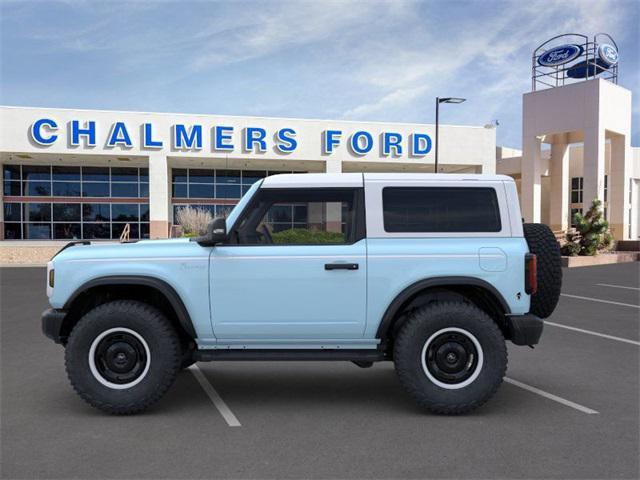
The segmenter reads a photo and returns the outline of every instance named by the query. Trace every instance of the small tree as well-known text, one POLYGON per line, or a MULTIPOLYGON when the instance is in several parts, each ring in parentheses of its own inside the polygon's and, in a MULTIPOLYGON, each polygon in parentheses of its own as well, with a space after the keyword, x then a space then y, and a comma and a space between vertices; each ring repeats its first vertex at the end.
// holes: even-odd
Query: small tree
POLYGON ((183 229, 185 236, 193 236, 204 235, 207 231, 208 224, 213 220, 211 213, 207 210, 201 208, 185 207, 178 210, 176 217, 177 222, 183 229))
POLYGON ((600 200, 594 199, 590 208, 586 214, 576 213, 574 216, 574 222, 576 226, 576 232, 569 232, 566 236, 567 243, 562 248, 562 254, 570 256, 580 255, 583 256, 592 256, 597 255, 599 251, 607 250, 611 248, 613 244, 613 238, 609 231, 609 225, 604 217, 600 200))

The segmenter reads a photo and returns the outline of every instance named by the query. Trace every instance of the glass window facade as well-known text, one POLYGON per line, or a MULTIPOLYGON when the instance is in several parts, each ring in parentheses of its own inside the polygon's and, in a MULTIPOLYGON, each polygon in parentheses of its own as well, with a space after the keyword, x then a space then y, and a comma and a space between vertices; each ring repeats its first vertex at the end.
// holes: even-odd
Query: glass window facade
POLYGON ((285 173, 297 173, 290 171, 241 170, 180 168, 172 168, 171 194, 173 205, 173 216, 174 222, 179 209, 189 206, 210 211, 213 216, 226 216, 237 202, 249 189, 255 182, 270 175, 285 173))
POLYGON ((135 167, 91 167, 36 165, 3 165, 4 219, 4 239, 117 239, 128 222, 131 228, 130 238, 144 238, 149 236, 148 169, 135 167))

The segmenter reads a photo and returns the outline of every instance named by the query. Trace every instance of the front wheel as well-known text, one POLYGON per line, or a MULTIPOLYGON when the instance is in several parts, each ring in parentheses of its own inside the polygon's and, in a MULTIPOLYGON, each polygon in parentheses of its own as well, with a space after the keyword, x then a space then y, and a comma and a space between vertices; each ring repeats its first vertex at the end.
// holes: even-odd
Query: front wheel
POLYGON ((112 414, 131 414, 143 411, 159 400, 172 384, 180 368, 182 355, 179 338, 172 325, 160 311, 145 303, 127 300, 120 300, 103 304, 86 313, 74 327, 69 337, 65 352, 65 362, 68 376, 73 387, 82 398, 94 407, 112 414))
POLYGON ((484 312, 473 305, 462 302, 444 302, 434 304, 414 310, 401 327, 394 344, 394 362, 401 384, 421 406, 435 413, 446 414, 460 414, 470 412, 485 403, 496 391, 505 375, 507 364, 507 352, 504 337, 495 322, 484 312))

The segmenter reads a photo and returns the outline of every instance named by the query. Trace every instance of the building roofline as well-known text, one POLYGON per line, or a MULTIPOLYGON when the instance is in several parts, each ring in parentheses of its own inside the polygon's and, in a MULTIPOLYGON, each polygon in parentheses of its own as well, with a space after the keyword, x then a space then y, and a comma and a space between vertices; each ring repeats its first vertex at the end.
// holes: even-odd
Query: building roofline
MULTIPOLYGON (((354 124, 395 125, 400 125, 428 127, 435 127, 434 123, 396 122, 332 119, 312 118, 278 117, 239 115, 211 114, 199 113, 152 112, 121 110, 70 108, 8 105, 0 105, 0 108, 4 109, 27 110, 25 109, 44 110, 54 110, 82 112, 116 113, 125 114, 156 115, 178 116, 201 117, 220 117, 238 119, 279 120, 284 120, 306 122, 336 122, 354 124)), ((451 127, 481 129, 487 129, 483 126, 473 125, 456 125, 440 123, 440 127, 451 127)))

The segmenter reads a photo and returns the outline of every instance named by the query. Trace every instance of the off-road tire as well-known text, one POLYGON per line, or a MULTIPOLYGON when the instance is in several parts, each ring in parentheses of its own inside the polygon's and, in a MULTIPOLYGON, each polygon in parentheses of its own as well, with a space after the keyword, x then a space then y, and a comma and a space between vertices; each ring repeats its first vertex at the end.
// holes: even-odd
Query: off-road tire
POLYGON ((468 413, 484 404, 495 393, 502 382, 507 366, 507 351, 504 338, 498 326, 487 314, 473 305, 463 302, 444 302, 433 304, 413 310, 400 328, 394 343, 394 364, 401 384, 420 406, 434 413, 453 415, 468 413), (439 332, 449 328, 460 329, 469 333, 480 343, 483 360, 476 378, 467 385, 454 389, 441 387, 427 376, 423 362, 423 353, 428 341, 439 332))
POLYGON ((524 223, 523 227, 524 233, 530 252, 537 256, 537 292, 531 296, 530 312, 541 318, 547 318, 552 314, 556 307, 560 297, 562 281, 561 254, 559 245, 552 231, 547 225, 534 223, 524 223))
POLYGON ((67 374, 73 388, 89 404, 107 413, 123 415, 138 413, 147 409, 161 398, 173 383, 180 368, 182 357, 179 337, 172 325, 159 310, 145 303, 129 300, 119 300, 100 305, 84 315, 74 327, 69 337, 65 352, 65 363, 67 374), (96 344, 97 339, 111 329, 126 329, 140 336, 146 344, 150 353, 148 357, 148 370, 136 384, 126 388, 115 389, 102 383, 92 371, 90 364, 90 352, 92 344, 96 344))

